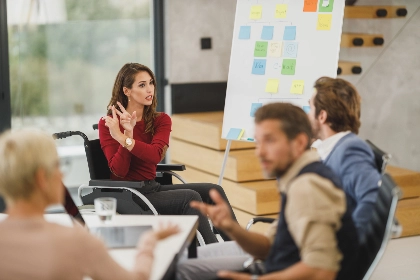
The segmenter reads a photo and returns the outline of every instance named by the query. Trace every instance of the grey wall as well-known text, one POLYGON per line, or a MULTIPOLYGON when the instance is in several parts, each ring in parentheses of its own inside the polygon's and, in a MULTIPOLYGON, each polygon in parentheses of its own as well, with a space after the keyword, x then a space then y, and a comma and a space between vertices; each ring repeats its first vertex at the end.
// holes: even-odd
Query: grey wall
MULTIPOLYGON (((340 50, 340 60, 361 61, 363 73, 357 76, 340 76, 355 84, 362 97, 362 124, 360 136, 365 139, 369 139, 393 156, 391 164, 398 166, 420 171, 420 78, 418 74, 420 70, 420 0, 359 0, 358 5, 407 5, 408 17, 401 19, 361 19, 344 21, 343 31, 348 32, 380 33, 384 35, 385 43, 383 47, 375 48, 349 48, 340 50)), ((167 77, 171 83, 219 82, 227 80, 236 1, 232 0, 167 0, 166 8, 167 28, 167 77), (200 37, 213 37, 213 50, 200 50, 200 37)))
POLYGON ((357 4, 371 5, 376 4, 407 5, 408 15, 405 19, 345 20, 343 30, 353 32, 379 33, 384 35, 385 45, 379 48, 356 48, 340 49, 340 59, 358 61, 362 62, 363 74, 358 76, 341 76, 355 85, 362 97, 362 124, 360 132, 361 137, 372 141, 384 150, 392 154, 393 158, 391 164, 402 167, 420 171, 420 80, 419 76, 420 68, 420 1, 414 0, 387 1, 359 0, 357 4))
POLYGON ((222 82, 227 81, 235 13, 236 5, 236 0, 166 0, 167 30, 168 36, 167 36, 169 51, 168 57, 169 61, 169 71, 168 76, 170 83, 222 82), (200 39, 203 37, 212 37, 212 50, 201 50, 200 45, 200 39))

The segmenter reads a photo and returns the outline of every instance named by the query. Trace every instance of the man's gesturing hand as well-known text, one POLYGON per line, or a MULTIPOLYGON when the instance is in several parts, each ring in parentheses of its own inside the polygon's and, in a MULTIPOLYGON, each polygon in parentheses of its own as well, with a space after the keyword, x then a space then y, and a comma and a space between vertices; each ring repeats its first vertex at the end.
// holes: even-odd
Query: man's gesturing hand
POLYGON ((214 226, 228 233, 232 230, 235 225, 238 225, 233 219, 228 205, 216 190, 212 189, 210 192, 210 196, 215 204, 216 205, 211 205, 200 202, 194 201, 190 203, 191 207, 195 208, 201 211, 204 215, 209 216, 212 221, 214 226))

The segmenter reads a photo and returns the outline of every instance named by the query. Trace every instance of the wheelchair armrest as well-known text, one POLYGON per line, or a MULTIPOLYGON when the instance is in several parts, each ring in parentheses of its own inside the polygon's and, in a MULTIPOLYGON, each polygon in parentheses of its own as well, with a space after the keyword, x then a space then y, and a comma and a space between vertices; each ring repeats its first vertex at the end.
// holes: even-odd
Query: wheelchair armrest
POLYGON ((253 218, 248 222, 248 223, 246 227, 246 230, 249 230, 252 225, 259 222, 267 223, 271 223, 275 221, 275 220, 276 219, 272 218, 257 217, 253 218))
MULTIPOLYGON (((158 215, 158 213, 154 206, 151 203, 143 194, 136 190, 132 188, 122 187, 114 187, 116 188, 129 191, 130 192, 139 197, 149 208, 153 213, 154 215, 158 215)), ((84 184, 83 184, 79 187, 78 191, 78 195, 79 199, 83 201, 82 197, 81 193, 82 194, 83 189, 88 188, 93 188, 106 189, 115 188, 111 186, 88 186, 84 184)), ((101 180, 103 181, 98 180, 94 180, 92 181, 103 182, 107 182, 107 180, 101 180)), ((125 182, 127 181, 123 181, 121 182, 125 182)))
POLYGON ((182 171, 186 170, 186 169, 185 165, 181 164, 157 164, 157 172, 168 171, 182 171))
POLYGON ((100 180, 90 180, 89 182, 89 186, 104 186, 112 188, 141 188, 144 186, 144 182, 140 181, 118 181, 107 179, 104 179, 100 180))

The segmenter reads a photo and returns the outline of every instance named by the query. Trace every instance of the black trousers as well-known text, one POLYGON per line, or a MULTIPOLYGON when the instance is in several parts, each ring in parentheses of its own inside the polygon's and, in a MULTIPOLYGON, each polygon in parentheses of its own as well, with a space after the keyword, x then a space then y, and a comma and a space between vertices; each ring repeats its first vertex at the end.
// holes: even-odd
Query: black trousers
MULTIPOLYGON (((199 211, 190 207, 190 201, 202 201, 208 204, 214 204, 208 193, 211 189, 215 189, 230 206, 230 204, 222 187, 218 185, 207 183, 194 183, 190 184, 164 185, 159 185, 156 189, 146 193, 142 192, 153 205, 159 214, 166 215, 199 215, 199 224, 198 228, 206 244, 219 242, 218 241, 211 228, 207 218, 199 211)), ((133 200, 144 209, 147 209, 146 204, 139 198, 137 196, 133 196, 133 200)), ((230 240, 228 236, 221 231, 216 229, 223 239, 226 241, 230 240)), ((233 217, 236 221, 236 217, 231 207, 230 208, 233 217)))

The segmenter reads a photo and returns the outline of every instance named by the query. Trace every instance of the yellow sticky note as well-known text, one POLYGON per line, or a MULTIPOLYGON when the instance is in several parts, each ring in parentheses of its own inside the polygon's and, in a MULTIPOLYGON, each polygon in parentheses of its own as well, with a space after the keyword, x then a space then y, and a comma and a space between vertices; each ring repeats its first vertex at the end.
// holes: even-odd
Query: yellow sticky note
POLYGON ((269 93, 276 93, 278 92, 279 80, 277 79, 268 79, 266 86, 265 91, 269 93))
POLYGON ((261 19, 262 15, 262 5, 254 5, 251 7, 250 18, 251 19, 261 19))
POLYGON ((241 129, 241 131, 238 136, 237 139, 238 140, 240 140, 241 139, 243 135, 245 130, 243 129, 241 129))
POLYGON ((292 85, 290 91, 293 94, 303 94, 304 88, 304 80, 293 80, 292 85))
POLYGON ((317 29, 318 30, 329 30, 331 29, 332 15, 333 14, 318 14, 317 29))
POLYGON ((275 19, 276 18, 286 18, 287 16, 288 5, 286 4, 280 4, 276 5, 275 19))

